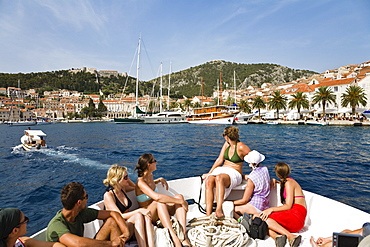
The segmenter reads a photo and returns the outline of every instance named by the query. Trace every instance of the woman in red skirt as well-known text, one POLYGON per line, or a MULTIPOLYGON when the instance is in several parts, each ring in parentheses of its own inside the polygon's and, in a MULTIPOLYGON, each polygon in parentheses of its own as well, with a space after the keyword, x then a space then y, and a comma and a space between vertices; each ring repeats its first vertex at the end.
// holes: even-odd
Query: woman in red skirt
POLYGON ((278 247, 284 247, 287 240, 288 240, 290 246, 297 247, 301 241, 301 236, 299 235, 292 234, 292 232, 297 232, 304 227, 305 220, 307 213, 305 197, 301 187, 294 179, 289 177, 290 173, 290 167, 285 163, 281 162, 275 165, 275 172, 280 181, 280 191, 281 201, 283 205, 269 208, 260 213, 260 217, 267 222, 269 229, 269 235, 275 239, 276 245, 278 247))

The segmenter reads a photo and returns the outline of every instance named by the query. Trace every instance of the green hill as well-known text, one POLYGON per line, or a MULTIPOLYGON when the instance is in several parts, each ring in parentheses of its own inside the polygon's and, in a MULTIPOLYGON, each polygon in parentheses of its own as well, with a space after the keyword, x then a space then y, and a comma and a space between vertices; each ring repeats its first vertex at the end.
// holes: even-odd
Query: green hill
MULTIPOLYGON (((217 89, 220 72, 222 72, 223 89, 234 89, 234 70, 236 74, 236 88, 245 88, 251 85, 260 86, 265 82, 269 83, 278 84, 289 82, 298 78, 309 77, 317 73, 312 71, 304 70, 297 70, 274 64, 242 64, 215 60, 204 64, 171 74, 171 97, 176 98, 189 97, 201 95, 201 82, 203 77, 204 85, 204 92, 205 96, 211 96, 213 91, 217 89)), ((103 77, 91 73, 85 72, 71 73, 65 69, 60 71, 29 73, 25 74, 21 73, 16 74, 4 73, 0 73, 0 87, 18 87, 18 84, 24 90, 34 88, 41 94, 45 91, 62 89, 73 90, 86 93, 98 93, 100 89, 105 95, 121 93, 125 89, 125 93, 135 93, 135 78, 130 77, 118 76, 103 77)), ((149 94, 153 91, 158 92, 159 82, 159 77, 150 81, 140 83, 140 95, 149 94)), ((168 82, 168 74, 163 77, 164 93, 167 92, 168 82)))

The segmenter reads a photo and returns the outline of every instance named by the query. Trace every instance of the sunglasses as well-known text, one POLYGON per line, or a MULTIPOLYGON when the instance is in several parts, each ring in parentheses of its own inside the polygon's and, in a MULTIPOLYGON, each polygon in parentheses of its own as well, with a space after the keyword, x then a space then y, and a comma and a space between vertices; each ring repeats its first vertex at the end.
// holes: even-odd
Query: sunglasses
POLYGON ((17 228, 21 227, 20 226, 29 222, 29 218, 25 216, 25 218, 23 222, 19 223, 16 227, 17 228))
POLYGON ((122 178, 125 180, 128 180, 129 176, 128 178, 128 175, 126 175, 122 178))
POLYGON ((150 164, 155 163, 157 162, 155 159, 152 161, 148 163, 152 163, 150 164))
POLYGON ((86 199, 87 201, 88 197, 88 194, 85 194, 87 195, 83 197, 79 200, 85 200, 86 199))

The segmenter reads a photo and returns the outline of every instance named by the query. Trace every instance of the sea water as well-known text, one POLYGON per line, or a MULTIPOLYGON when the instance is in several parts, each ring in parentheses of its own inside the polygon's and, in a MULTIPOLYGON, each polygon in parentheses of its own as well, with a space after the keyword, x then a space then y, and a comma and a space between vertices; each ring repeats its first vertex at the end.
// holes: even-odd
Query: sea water
MULTIPOLYGON (((62 206, 60 200, 60 190, 67 183, 74 181, 82 183, 89 195, 89 204, 102 200, 105 188, 102 182, 109 167, 115 163, 129 167, 130 179, 136 181, 137 175, 133 170, 141 154, 152 153, 158 162, 155 177, 161 176, 169 180, 185 177, 198 176, 209 171, 217 157, 224 141, 222 135, 225 125, 164 124, 165 125, 98 123, 59 123, 48 125, 34 126, 30 128, 43 130, 47 135, 47 149, 33 152, 24 152, 19 145, 25 127, 0 125, 0 137, 2 141, 0 148, 0 207, 19 207, 30 219, 28 226, 28 235, 46 227, 48 222, 62 206)), ((370 213, 370 177, 369 173, 370 159, 370 131, 369 127, 278 125, 239 125, 240 133, 240 140, 253 149, 257 150, 266 156, 264 163, 269 169, 271 177, 277 178, 272 169, 277 162, 287 162, 292 168, 292 177, 298 181, 304 189, 345 203, 370 213)), ((249 168, 245 164, 244 173, 249 173, 249 168)))

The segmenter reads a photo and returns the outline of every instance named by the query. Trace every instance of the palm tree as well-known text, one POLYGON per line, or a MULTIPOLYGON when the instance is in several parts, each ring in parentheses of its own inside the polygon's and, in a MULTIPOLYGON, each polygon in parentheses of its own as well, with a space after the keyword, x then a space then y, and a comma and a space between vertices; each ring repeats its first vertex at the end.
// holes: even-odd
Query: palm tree
POLYGON ((352 115, 355 115, 356 109, 356 107, 360 106, 360 104, 364 106, 366 106, 367 102, 367 98, 363 88, 358 86, 350 86, 346 88, 346 92, 342 94, 341 98, 341 105, 344 107, 348 107, 346 106, 350 105, 352 109, 352 115))
POLYGON ((292 108, 297 108, 298 114, 299 114, 299 118, 301 119, 301 115, 300 112, 301 108, 305 109, 309 109, 309 103, 307 95, 303 94, 303 92, 298 92, 292 95, 293 99, 287 104, 289 104, 289 108, 294 109, 292 108))
POLYGON ((277 112, 277 119, 279 119, 279 110, 282 109, 286 109, 286 103, 287 99, 285 96, 281 95, 280 91, 275 91, 271 98, 269 98, 268 103, 270 109, 275 109, 277 112))
POLYGON ((201 108, 202 106, 200 102, 195 102, 193 105, 194 108, 201 108))
POLYGON ((262 109, 266 108, 266 104, 262 97, 260 96, 256 96, 258 97, 254 98, 252 106, 253 109, 258 109, 259 115, 259 119, 261 118, 260 113, 260 109, 262 109))
POLYGON ((249 101, 243 100, 242 99, 239 103, 239 108, 243 111, 247 113, 251 113, 251 108, 248 102, 249 101))
POLYGON ((224 101, 224 105, 233 105, 234 103, 234 98, 233 98, 229 96, 225 102, 224 101))
POLYGON ((323 117, 325 117, 326 102, 327 103, 335 103, 335 95, 334 97, 333 92, 328 86, 324 86, 317 89, 319 90, 315 92, 313 99, 313 103, 316 104, 319 102, 321 102, 323 107, 323 117))
POLYGON ((176 102, 170 102, 170 109, 174 109, 178 107, 178 103, 176 102))
POLYGON ((190 99, 186 99, 185 98, 184 105, 187 109, 188 112, 189 110, 189 109, 192 104, 190 99))

